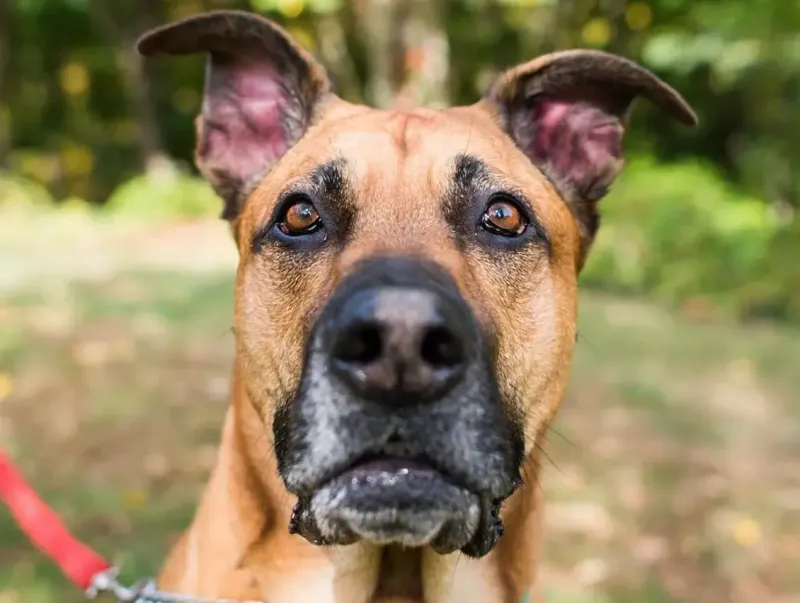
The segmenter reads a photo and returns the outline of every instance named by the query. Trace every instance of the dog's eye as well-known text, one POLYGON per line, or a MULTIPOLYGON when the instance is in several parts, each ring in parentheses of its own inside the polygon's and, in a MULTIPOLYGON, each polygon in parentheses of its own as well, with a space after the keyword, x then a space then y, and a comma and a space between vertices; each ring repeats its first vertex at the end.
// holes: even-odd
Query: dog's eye
POLYGON ((489 205, 481 218, 481 226, 486 230, 494 234, 507 237, 517 237, 524 233, 528 225, 528 221, 522 211, 516 203, 510 199, 504 197, 500 197, 493 200, 489 205))
POLYGON ((313 233, 321 227, 322 223, 321 219, 316 209, 308 197, 300 196, 295 201, 290 203, 285 209, 282 218, 277 222, 278 227, 285 235, 294 236, 299 236, 313 233))

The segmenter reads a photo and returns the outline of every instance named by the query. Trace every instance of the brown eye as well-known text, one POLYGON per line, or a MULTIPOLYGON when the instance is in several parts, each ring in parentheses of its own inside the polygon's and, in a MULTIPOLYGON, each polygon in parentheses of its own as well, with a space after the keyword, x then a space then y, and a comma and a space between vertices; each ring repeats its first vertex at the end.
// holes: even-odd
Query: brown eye
POLYGON ((528 221, 520 209, 514 202, 505 199, 501 199, 492 202, 482 216, 481 224, 488 231, 502 236, 511 237, 515 237, 520 235, 524 232, 528 225, 528 221))
POLYGON ((282 218, 278 224, 279 229, 285 234, 291 236, 298 236, 313 233, 321 226, 321 220, 319 214, 310 200, 303 198, 288 206, 282 218))

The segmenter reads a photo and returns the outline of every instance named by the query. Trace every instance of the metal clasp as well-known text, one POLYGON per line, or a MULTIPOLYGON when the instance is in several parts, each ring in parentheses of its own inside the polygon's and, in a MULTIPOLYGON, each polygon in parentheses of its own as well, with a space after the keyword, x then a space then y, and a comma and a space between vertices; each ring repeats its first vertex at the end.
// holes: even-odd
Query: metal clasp
POLYGON ((93 599, 104 594, 109 594, 115 597, 118 603, 260 603, 253 601, 233 601, 225 599, 206 599, 162 591, 159 591, 154 580, 145 580, 129 588, 121 585, 117 579, 118 573, 118 568, 111 568, 94 576, 91 586, 87 589, 86 594, 88 598, 93 599))
POLYGON ((103 594, 110 593, 117 599, 118 603, 137 603, 141 600, 139 595, 143 592, 143 588, 129 588, 124 586, 117 581, 118 572, 118 568, 111 568, 95 575, 90 586, 86 592, 87 598, 94 599, 103 594))

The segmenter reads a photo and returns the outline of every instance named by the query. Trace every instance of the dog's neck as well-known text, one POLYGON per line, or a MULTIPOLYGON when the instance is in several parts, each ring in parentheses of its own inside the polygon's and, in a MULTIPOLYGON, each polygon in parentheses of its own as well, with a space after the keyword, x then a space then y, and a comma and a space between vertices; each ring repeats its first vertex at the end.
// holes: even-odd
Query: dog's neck
POLYGON ((519 603, 534 582, 538 532, 539 487, 532 482, 508 501, 503 513, 507 532, 495 550, 479 561, 457 554, 442 556, 429 549, 406 549, 359 544, 342 547, 320 548, 287 531, 294 500, 281 485, 270 437, 265 437, 264 424, 248 398, 240 379, 233 379, 233 401, 226 415, 218 460, 192 525, 171 553, 158 582, 162 588, 198 596, 259 600, 275 603, 519 603))

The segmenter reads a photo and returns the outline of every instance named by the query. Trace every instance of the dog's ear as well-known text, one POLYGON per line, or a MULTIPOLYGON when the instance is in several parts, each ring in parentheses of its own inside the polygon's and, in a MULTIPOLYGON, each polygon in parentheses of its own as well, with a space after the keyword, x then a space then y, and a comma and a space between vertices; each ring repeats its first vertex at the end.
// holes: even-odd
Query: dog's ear
POLYGON ((208 54, 205 87, 201 112, 196 121, 197 139, 195 158, 198 168, 225 202, 223 218, 232 219, 238 215, 246 196, 275 162, 301 138, 313 120, 321 103, 333 94, 331 83, 323 67, 281 27, 257 15, 238 11, 216 11, 199 15, 152 30, 141 37, 137 46, 140 53, 146 56, 204 53, 208 54))
POLYGON ((497 78, 485 94, 484 101, 489 103, 516 144, 550 179, 571 207, 581 227, 584 250, 588 249, 599 224, 596 203, 606 192, 623 165, 622 141, 629 112, 635 97, 646 97, 669 116, 690 126, 697 123, 696 115, 681 95, 648 70, 627 59, 600 51, 586 50, 571 50, 549 54, 506 71, 497 78))

